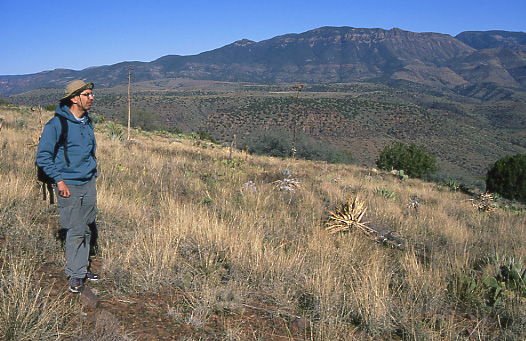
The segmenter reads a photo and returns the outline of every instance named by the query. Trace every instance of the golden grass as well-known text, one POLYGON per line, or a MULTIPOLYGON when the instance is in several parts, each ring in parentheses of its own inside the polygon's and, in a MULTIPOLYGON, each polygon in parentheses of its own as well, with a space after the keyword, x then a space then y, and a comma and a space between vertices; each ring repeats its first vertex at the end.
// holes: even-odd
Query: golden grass
POLYGON ((0 270, 0 335, 3 340, 35 340, 54 339, 58 336, 67 334, 69 328, 68 321, 72 312, 63 295, 51 300, 42 292, 35 277, 35 270, 36 260, 24 255, 15 255, 2 252, 2 259, 4 263, 0 270))
MULTIPOLYGON (((507 301, 496 307, 487 306, 484 297, 488 290, 483 285, 484 276, 494 274, 487 264, 495 254, 526 258, 526 216, 522 213, 499 210, 483 212, 473 208, 467 197, 419 180, 401 181, 389 175, 354 166, 250 156, 236 152, 230 160, 228 149, 174 137, 134 135, 136 143, 128 144, 110 137, 102 124, 97 129, 99 170, 98 189, 100 255, 103 275, 116 286, 114 295, 172 290, 182 292, 191 304, 190 312, 176 309, 174 323, 190 323, 199 328, 214 313, 242 312, 244 303, 262 299, 276 311, 305 316, 313 323, 308 337, 323 340, 373 338, 454 339, 466 337, 464 314, 474 314, 478 322, 477 330, 481 336, 520 338, 524 331, 526 305, 523 299, 507 301), (331 211, 349 199, 359 197, 360 202, 350 202, 352 220, 396 232, 407 242, 404 251, 380 245, 358 233, 330 234, 323 226, 331 211), (292 190, 276 191, 275 182, 285 179, 285 169, 302 185, 292 190), (467 274, 477 283, 477 295, 466 295, 460 277, 467 274), (516 322, 503 330, 491 322, 504 315, 516 322), (409 204, 418 200, 419 206, 409 204)), ((33 179, 34 148, 30 144, 37 128, 36 118, 18 109, 2 109, 3 127, 0 133, 0 236, 4 236, 8 250, 26 250, 28 258, 61 259, 60 250, 48 231, 50 208, 39 199, 37 186, 33 179), (25 128, 16 123, 15 119, 27 121, 25 128), (44 241, 34 247, 36 237, 44 241)), ((231 328, 230 333, 240 339, 241 329, 231 328)), ((2 262, 8 267, 12 259, 3 258, 2 262)))

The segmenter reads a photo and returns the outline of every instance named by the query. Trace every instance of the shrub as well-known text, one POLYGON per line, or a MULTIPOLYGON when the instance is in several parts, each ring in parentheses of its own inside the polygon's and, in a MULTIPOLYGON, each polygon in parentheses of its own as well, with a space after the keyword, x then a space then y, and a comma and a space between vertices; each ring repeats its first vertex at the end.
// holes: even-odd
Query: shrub
POLYGON ((298 134, 296 141, 297 157, 307 160, 326 161, 332 163, 340 163, 349 164, 352 159, 352 154, 345 150, 334 147, 308 137, 304 134, 298 134))
POLYGON ((391 146, 387 146, 382 150, 376 163, 378 168, 389 171, 393 169, 399 170, 403 170, 407 176, 414 178, 420 178, 432 174, 438 170, 435 157, 431 153, 427 152, 425 146, 418 146, 414 144, 409 145, 399 142, 393 142, 391 146))
MULTIPOLYGON (((135 128, 140 128, 147 131, 153 131, 158 130, 159 126, 158 122, 160 118, 158 114, 153 113, 143 110, 135 110, 137 111, 132 111, 130 116, 131 120, 130 125, 135 128)), ((128 121, 128 110, 122 110, 116 115, 117 121, 127 127, 128 121)))
POLYGON ((14 124, 15 122, 15 127, 18 129, 22 129, 27 127, 27 122, 25 120, 21 119, 15 119, 14 124))
POLYGON ((517 155, 504 157, 495 162, 488 170, 486 178, 486 188, 488 192, 494 192, 499 194, 503 197, 512 200, 516 200, 523 203, 526 203, 526 155, 518 154, 517 155))
POLYGON ((202 130, 201 130, 196 133, 200 140, 207 141, 214 143, 217 143, 214 137, 208 133, 202 130))
MULTIPOLYGON (((277 157, 285 157, 292 156, 292 145, 293 137, 291 132, 285 129, 275 129, 256 132, 250 136, 247 143, 249 148, 249 152, 261 155, 267 155, 277 157)), ((302 159, 308 160, 325 161, 332 163, 343 163, 348 164, 352 159, 351 153, 345 150, 334 147, 313 139, 303 134, 298 134, 296 138, 296 157, 302 159)))
POLYGON ((283 129, 271 130, 259 131, 255 133, 250 137, 248 142, 249 152, 261 155, 267 155, 277 157, 285 157, 291 155, 292 145, 292 138, 289 132, 283 129))
POLYGON ((12 105, 12 103, 4 99, 0 98, 0 105, 4 106, 8 106, 12 105))
POLYGON ((112 140, 121 140, 121 142, 124 138, 124 134, 123 127, 115 121, 114 122, 110 122, 106 124, 107 129, 108 127, 109 132, 109 136, 111 136, 112 140))
POLYGON ((103 123, 105 121, 105 117, 102 115, 94 113, 93 113, 91 114, 90 115, 91 120, 94 124, 103 123))
POLYGON ((47 105, 43 107, 44 109, 44 110, 48 111, 55 112, 55 110, 57 106, 56 104, 51 104, 47 105))

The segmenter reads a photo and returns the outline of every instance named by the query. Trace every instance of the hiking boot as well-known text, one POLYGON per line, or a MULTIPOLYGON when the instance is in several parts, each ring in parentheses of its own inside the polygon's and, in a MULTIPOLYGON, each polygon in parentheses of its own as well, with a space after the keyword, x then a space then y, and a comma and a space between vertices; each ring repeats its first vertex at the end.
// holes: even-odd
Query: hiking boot
POLYGON ((79 293, 83 290, 84 286, 83 279, 81 278, 73 278, 73 277, 69 279, 69 281, 68 290, 73 293, 79 293))
POLYGON ((99 275, 94 273, 90 271, 89 270, 86 274, 86 280, 93 282, 99 281, 100 277, 99 275))

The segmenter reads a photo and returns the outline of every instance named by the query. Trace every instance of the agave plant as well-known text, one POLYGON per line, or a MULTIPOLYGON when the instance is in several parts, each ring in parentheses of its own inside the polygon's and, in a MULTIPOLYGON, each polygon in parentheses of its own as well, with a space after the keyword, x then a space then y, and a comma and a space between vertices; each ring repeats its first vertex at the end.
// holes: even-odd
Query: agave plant
POLYGON ((358 197, 353 198, 349 196, 348 200, 339 207, 337 207, 335 211, 331 211, 328 219, 325 225, 326 230, 331 234, 354 229, 358 229, 371 237, 375 231, 361 222, 367 210, 364 202, 360 201, 358 197))
POLYGON ((477 199, 468 199, 472 204, 472 205, 480 211, 487 212, 491 211, 496 208, 495 207, 493 194, 485 193, 480 195, 477 199))
POLYGON ((286 178, 282 180, 277 180, 271 183, 274 187, 276 189, 282 191, 294 191, 298 189, 299 187, 299 181, 298 181, 294 179, 286 178))

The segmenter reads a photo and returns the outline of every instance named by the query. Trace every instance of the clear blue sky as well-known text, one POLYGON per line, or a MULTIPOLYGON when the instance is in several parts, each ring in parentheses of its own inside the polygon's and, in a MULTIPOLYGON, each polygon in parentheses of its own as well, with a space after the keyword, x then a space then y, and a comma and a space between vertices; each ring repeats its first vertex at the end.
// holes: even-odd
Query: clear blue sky
POLYGON ((126 61, 151 61, 168 54, 191 55, 218 48, 244 38, 259 41, 289 33, 299 33, 324 26, 343 26, 390 29, 394 27, 415 32, 434 32, 455 35, 463 31, 484 31, 489 30, 526 31, 526 0, 419 0, 399 1, 387 0, 365 1, 343 0, 261 0, 257 1, 239 0, 209 1, 199 0, 123 1, 119 0, 89 1, 0 0, 0 75, 28 74, 59 68, 78 70, 93 66, 108 65, 126 61))

